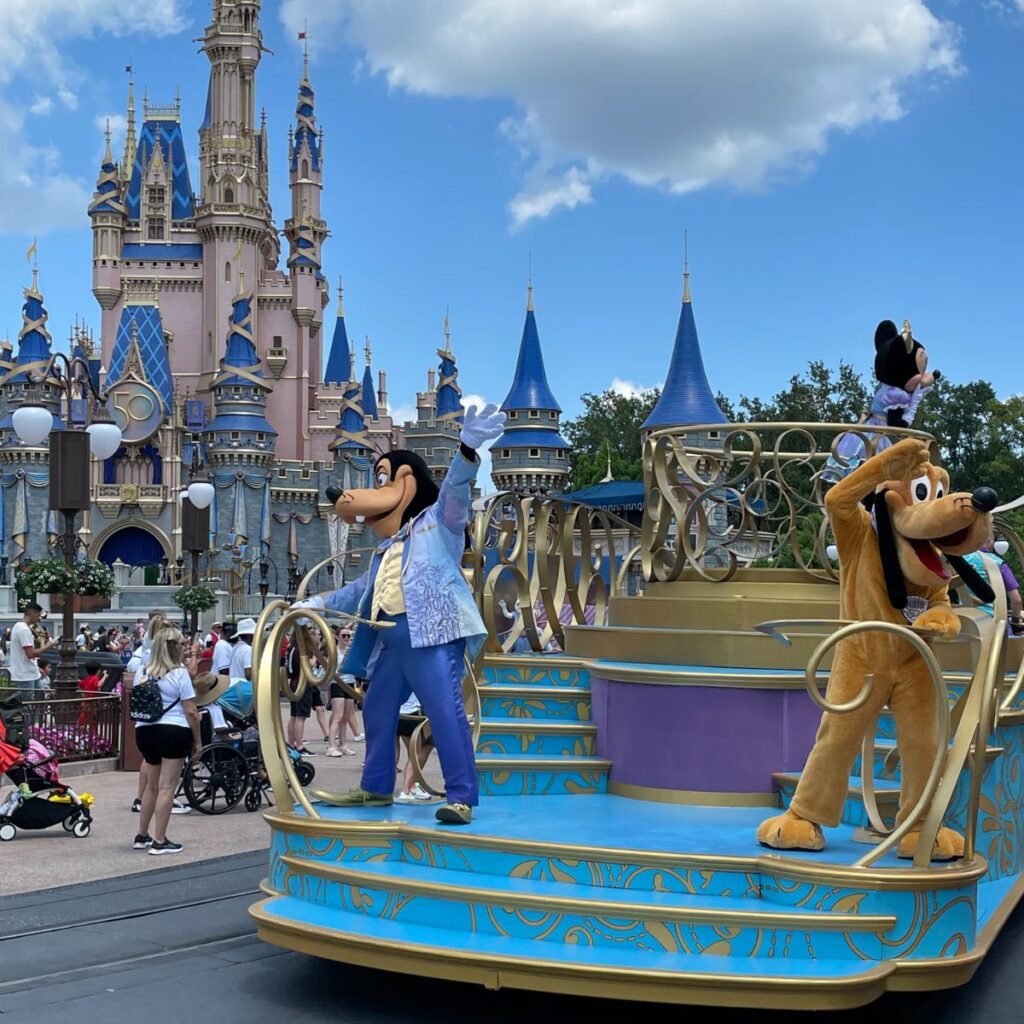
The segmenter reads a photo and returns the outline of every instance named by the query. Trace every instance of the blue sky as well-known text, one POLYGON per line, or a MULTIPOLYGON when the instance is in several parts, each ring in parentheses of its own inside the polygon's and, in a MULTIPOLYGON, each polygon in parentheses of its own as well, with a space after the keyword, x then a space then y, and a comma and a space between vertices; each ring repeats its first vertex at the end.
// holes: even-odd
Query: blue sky
MULTIPOLYGON (((426 0, 414 6, 383 0, 265 0, 262 19, 268 53, 259 70, 257 102, 267 108, 272 139, 272 202, 279 223, 289 211, 285 151, 301 60, 293 30, 308 20, 319 121, 326 129, 324 212, 332 232, 323 257, 331 281, 344 274, 349 334, 373 339, 376 365, 389 369, 392 404, 409 408, 431 365, 448 305, 464 390, 501 401, 510 381, 523 320, 528 256, 532 252, 537 313, 552 389, 571 416, 583 391, 600 391, 617 379, 647 386, 664 378, 678 314, 684 229, 688 229, 694 305, 709 378, 726 395, 769 395, 814 357, 870 369, 873 327, 880 318, 910 319, 937 366, 955 380, 988 377, 1002 394, 1024 391, 1021 285, 1024 13, 1013 0, 956 3, 948 0, 779 0, 755 5, 745 0, 595 0, 586 14, 567 0, 426 0)), ((20 10, 0 55, 0 330, 16 335, 30 239, 39 234, 41 280, 55 340, 62 342, 75 315, 100 323, 91 290, 87 199, 95 183, 104 115, 124 113, 127 62, 135 63, 137 92, 164 103, 181 87, 184 126, 194 161, 209 66, 192 41, 208 21, 209 0, 128 0, 119 6, 87 0, 4 0, 20 10)))

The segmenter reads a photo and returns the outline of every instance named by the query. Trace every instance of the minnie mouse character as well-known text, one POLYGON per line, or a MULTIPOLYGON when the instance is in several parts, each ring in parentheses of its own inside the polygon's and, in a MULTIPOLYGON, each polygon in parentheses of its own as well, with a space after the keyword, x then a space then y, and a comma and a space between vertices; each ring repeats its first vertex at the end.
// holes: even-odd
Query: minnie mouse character
MULTIPOLYGON (((913 337, 910 322, 904 319, 902 331, 890 320, 883 320, 875 330, 875 376, 879 382, 867 417, 862 420, 862 424, 906 428, 911 426, 921 402, 941 376, 939 370, 927 371, 928 358, 926 348, 913 337)), ((854 471, 868 456, 863 436, 853 433, 845 433, 840 437, 823 473, 826 483, 833 484, 854 471)), ((875 438, 875 453, 882 452, 894 443, 889 436, 875 438)))

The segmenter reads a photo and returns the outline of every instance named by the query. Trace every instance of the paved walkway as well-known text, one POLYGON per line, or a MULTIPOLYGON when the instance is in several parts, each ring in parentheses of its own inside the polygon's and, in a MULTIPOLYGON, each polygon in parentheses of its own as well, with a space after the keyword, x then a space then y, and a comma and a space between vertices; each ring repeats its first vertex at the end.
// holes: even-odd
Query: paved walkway
MULTIPOLYGON (((156 858, 130 848, 138 826, 138 816, 129 810, 138 788, 137 773, 107 772, 68 780, 76 792, 90 791, 96 798, 93 829, 89 837, 78 840, 58 827, 34 832, 19 832, 14 840, 0 845, 0 897, 85 881, 117 877, 167 866, 168 861, 188 863, 226 855, 266 850, 269 834, 261 813, 248 813, 242 805, 223 815, 212 816, 196 813, 172 816, 168 836, 184 845, 184 851, 171 857, 156 858)), ((319 755, 311 759, 317 773, 312 787, 341 791, 358 785, 363 760, 364 744, 353 745, 357 755, 331 759, 323 755, 325 743, 307 741, 307 747, 319 755)), ((441 784, 435 756, 427 765, 427 776, 434 785, 441 784)), ((307 736, 314 734, 315 725, 307 728, 307 736)), ((0 793, 10 788, 0 784, 0 793)))
MULTIPOLYGON (((698 1022, 726 1019, 729 1011, 597 1001, 509 990, 496 991, 421 977, 388 974, 287 952, 259 942, 246 912, 266 871, 262 852, 186 865, 148 857, 159 866, 149 874, 0 899, 0 1020, 10 1024, 97 1024, 141 1020, 148 1024, 216 1021, 231 1024, 285 1020, 290 1024, 461 1024, 470 1020, 499 1024, 597 1019, 628 1020, 641 1016, 646 1024, 677 1024, 681 1017, 698 1022)), ((744 1011, 733 1016, 747 1024, 792 1024, 806 1020, 826 1024, 897 1020, 904 1024, 1023 1024, 1024 1016, 1018 969, 1024 953, 1024 913, 1018 909, 970 985, 950 992, 896 994, 854 1012, 806 1014, 744 1011)))

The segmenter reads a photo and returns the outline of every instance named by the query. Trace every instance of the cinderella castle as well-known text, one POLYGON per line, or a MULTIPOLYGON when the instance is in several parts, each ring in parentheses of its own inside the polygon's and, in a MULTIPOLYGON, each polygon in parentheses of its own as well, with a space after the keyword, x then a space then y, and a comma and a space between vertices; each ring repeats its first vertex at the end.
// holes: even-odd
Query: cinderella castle
MULTIPOLYGON (((70 352, 87 360, 122 431, 122 447, 102 463, 93 462, 92 507, 80 523, 80 547, 93 558, 136 566, 168 566, 181 556, 181 494, 197 470, 209 474, 216 490, 210 521, 209 566, 270 565, 273 592, 284 593, 287 577, 334 555, 347 572, 359 569, 360 553, 372 539, 338 521, 324 495, 328 484, 365 485, 374 455, 396 445, 418 450, 440 480, 457 448, 463 409, 448 321, 413 422, 396 423, 390 414, 386 371, 373 372, 369 339, 362 368, 348 336, 340 284, 333 328, 324 321, 331 290, 322 265, 328 225, 320 213, 326 153, 305 57, 287 149, 290 211, 279 231, 269 201, 272 166, 267 124, 256 103, 257 73, 263 52, 259 0, 215 0, 201 49, 210 63, 208 94, 199 133, 199 182, 190 180, 180 104, 155 105, 144 96, 139 126, 133 84, 129 83, 126 136, 121 161, 114 160, 109 138, 88 212, 92 226, 93 293, 100 308, 99 340, 80 323, 71 330, 70 352)), ((26 447, 12 429, 11 410, 25 395, 27 365, 45 365, 53 350, 42 293, 35 277, 26 292, 17 349, 0 345, 0 509, 5 565, 47 555, 57 537, 59 516, 48 513, 48 447, 26 447)), ((507 432, 492 446, 493 482, 498 489, 557 495, 568 488, 571 452, 560 432, 561 411, 547 380, 530 287, 514 381, 502 406, 508 414, 507 432)), ((672 369, 658 422, 693 422, 693 381, 674 391, 672 369)), ((697 349, 695 353, 703 404, 713 402, 697 349)), ((675 345, 697 346, 691 311, 684 332, 675 345)), ((42 388, 59 420, 58 396, 42 388)))

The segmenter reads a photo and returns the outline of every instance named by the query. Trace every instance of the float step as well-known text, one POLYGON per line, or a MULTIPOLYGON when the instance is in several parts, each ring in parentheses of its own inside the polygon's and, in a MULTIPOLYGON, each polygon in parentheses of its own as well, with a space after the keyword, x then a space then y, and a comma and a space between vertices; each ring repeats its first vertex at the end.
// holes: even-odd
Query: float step
POLYGON ((530 796, 602 793, 607 790, 607 776, 612 763, 599 757, 542 756, 505 754, 494 756, 478 756, 476 762, 481 795, 496 796, 530 796))
POLYGON ((865 1005, 882 995, 893 968, 892 964, 850 959, 796 959, 780 955, 742 958, 707 954, 572 945, 485 934, 462 933, 456 946, 452 930, 324 908, 292 897, 276 896, 258 902, 251 910, 260 937, 276 945, 332 959, 405 973, 478 983, 494 990, 504 987, 634 1000, 758 1007, 769 1005, 781 1008, 852 1007, 865 1005))
POLYGON ((625 943, 640 950, 722 954, 743 958, 759 955, 799 957, 841 956, 850 951, 848 937, 857 932, 856 947, 873 959, 882 959, 882 936, 896 927, 897 916, 776 906, 756 898, 713 896, 675 891, 607 889, 521 877, 499 877, 393 861, 347 864, 329 863, 292 854, 282 857, 290 895, 336 910, 474 934, 508 935, 551 943, 581 942, 587 945, 620 947, 625 943))
MULTIPOLYGON (((857 827, 868 827, 869 821, 863 802, 863 778, 859 776, 851 776, 848 783, 847 797, 844 806, 842 822, 857 827)), ((900 798, 900 781, 896 779, 874 777, 876 801, 884 822, 891 826, 894 821, 900 798)), ((788 808, 793 797, 801 773, 774 773, 773 778, 779 790, 783 808, 788 808)))
POLYGON ((564 721, 589 722, 591 717, 590 687, 499 686, 494 684, 480 687, 481 713, 483 718, 498 719, 530 720, 534 719, 564 721))
POLYGON ((481 731, 477 747, 478 756, 493 756, 509 754, 552 756, 560 755, 579 756, 589 756, 595 754, 596 738, 596 727, 588 724, 567 722, 545 722, 541 720, 485 719, 481 723, 481 731))

